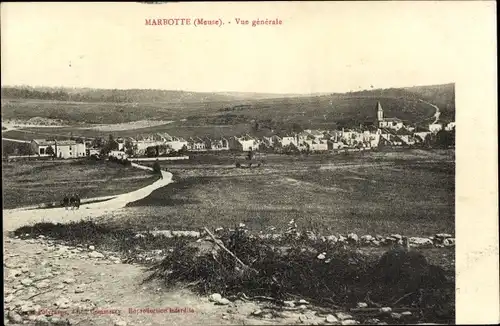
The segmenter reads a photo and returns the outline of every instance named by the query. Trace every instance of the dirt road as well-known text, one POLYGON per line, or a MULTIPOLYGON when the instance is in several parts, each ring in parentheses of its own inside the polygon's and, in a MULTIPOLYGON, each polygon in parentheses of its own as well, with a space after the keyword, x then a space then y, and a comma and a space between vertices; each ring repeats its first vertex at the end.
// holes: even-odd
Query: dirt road
MULTIPOLYGON (((116 196, 110 200, 94 203, 82 205, 79 210, 67 210, 61 207, 46 209, 27 209, 23 210, 15 209, 3 211, 3 221, 4 225, 3 230, 5 232, 14 230, 22 226, 42 222, 46 222, 63 223, 71 221, 77 221, 88 218, 96 218, 112 212, 117 209, 125 207, 127 203, 136 201, 146 197, 154 191, 167 185, 172 182, 172 174, 162 170, 163 177, 150 185, 131 192, 116 196)), ((151 168, 143 166, 137 164, 133 164, 134 167, 147 170, 151 170, 151 168)), ((95 198, 87 200, 97 200, 100 198, 95 198)))

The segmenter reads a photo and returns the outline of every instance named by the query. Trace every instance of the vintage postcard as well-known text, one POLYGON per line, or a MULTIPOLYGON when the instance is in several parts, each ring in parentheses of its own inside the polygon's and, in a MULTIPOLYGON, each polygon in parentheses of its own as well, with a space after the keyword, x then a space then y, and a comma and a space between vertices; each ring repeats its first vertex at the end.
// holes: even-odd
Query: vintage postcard
POLYGON ((1 3, 1 89, 4 298, 4 325, 235 325, 482 324, 499 323, 496 53, 496 4, 492 1, 308 1, 300 2, 265 2, 1 3))

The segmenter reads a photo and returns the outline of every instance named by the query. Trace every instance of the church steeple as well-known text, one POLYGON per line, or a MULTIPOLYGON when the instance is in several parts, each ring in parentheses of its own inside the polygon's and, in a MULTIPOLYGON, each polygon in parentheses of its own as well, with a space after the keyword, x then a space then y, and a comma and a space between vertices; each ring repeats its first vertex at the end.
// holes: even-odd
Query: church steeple
POLYGON ((377 113, 377 117, 378 121, 382 121, 383 119, 383 110, 381 105, 379 101, 377 103, 377 109, 378 109, 377 113))

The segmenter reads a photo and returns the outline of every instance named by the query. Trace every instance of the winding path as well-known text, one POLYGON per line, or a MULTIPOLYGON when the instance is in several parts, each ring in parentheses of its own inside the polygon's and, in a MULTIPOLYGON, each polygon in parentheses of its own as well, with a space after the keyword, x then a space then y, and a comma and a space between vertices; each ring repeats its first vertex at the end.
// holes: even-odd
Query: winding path
MULTIPOLYGON (((83 219, 100 217, 113 211, 124 207, 129 203, 142 199, 150 195, 154 191, 171 183, 173 175, 170 172, 162 171, 162 178, 147 186, 131 192, 115 196, 110 200, 94 203, 82 205, 79 210, 67 210, 61 207, 53 208, 29 209, 17 209, 3 210, 3 232, 12 231, 23 226, 36 223, 45 222, 60 223, 74 221, 79 221, 83 219)), ((146 170, 152 170, 152 168, 133 163, 132 166, 146 170)))

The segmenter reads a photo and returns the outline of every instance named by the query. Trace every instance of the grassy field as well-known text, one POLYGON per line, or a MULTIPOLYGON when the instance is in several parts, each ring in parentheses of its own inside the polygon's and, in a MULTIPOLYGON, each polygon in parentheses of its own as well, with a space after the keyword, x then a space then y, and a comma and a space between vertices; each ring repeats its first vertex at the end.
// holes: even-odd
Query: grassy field
POLYGON ((59 160, 55 161, 21 161, 9 163, 3 162, 2 172, 3 182, 3 205, 5 209, 59 201, 68 193, 78 192, 82 199, 102 196, 115 195, 135 190, 152 183, 156 179, 146 171, 109 162, 84 160, 72 160, 64 161, 59 160))
POLYGON ((266 157, 267 163, 261 168, 237 169, 230 163, 234 158, 221 156, 217 162, 201 156, 187 162, 174 162, 162 163, 163 167, 174 174, 174 183, 153 193, 145 199, 129 204, 129 208, 123 211, 123 219, 116 222, 138 229, 147 224, 161 229, 194 229, 204 227, 227 227, 242 223, 255 230, 265 230, 272 226, 284 230, 293 218, 301 228, 312 229, 324 234, 355 232, 359 234, 378 234, 399 233, 410 236, 417 235, 432 235, 438 232, 454 233, 454 215, 455 179, 454 153, 445 151, 415 151, 407 152, 369 153, 346 156, 340 155, 299 157, 274 155, 266 157))

